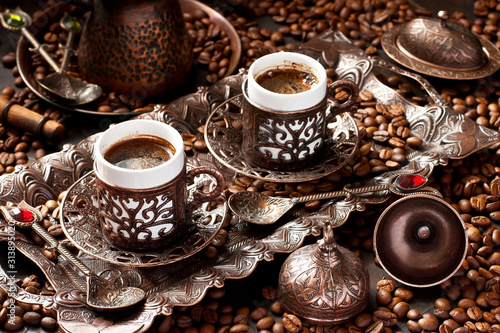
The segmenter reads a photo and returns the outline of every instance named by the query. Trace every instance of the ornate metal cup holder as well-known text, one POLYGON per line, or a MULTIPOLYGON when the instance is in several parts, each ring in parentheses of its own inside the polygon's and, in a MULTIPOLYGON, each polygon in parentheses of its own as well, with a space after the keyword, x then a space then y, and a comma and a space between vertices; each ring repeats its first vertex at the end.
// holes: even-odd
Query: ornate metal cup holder
POLYGON ((327 134, 321 159, 309 166, 296 170, 283 171, 267 169, 253 165, 245 156, 242 149, 242 102, 243 96, 240 94, 225 101, 209 116, 205 129, 205 138, 209 151, 222 164, 233 171, 252 178, 276 182, 301 182, 321 178, 338 170, 349 162, 356 152, 360 139, 355 121, 347 112, 333 118, 327 125, 327 134))
MULTIPOLYGON (((99 220, 99 208, 96 197, 95 180, 95 174, 91 172, 80 179, 68 189, 68 193, 61 204, 61 225, 68 239, 81 251, 95 258, 118 266, 141 267, 152 267, 170 264, 184 259, 195 254, 207 246, 220 230, 227 215, 228 208, 225 201, 221 206, 208 209, 209 203, 203 204, 193 210, 189 217, 192 221, 186 233, 177 240, 159 250, 149 250, 135 251, 118 248, 110 243, 102 233, 99 220)), ((192 193, 195 188, 206 182, 211 182, 210 176, 206 176, 187 188, 192 191, 187 203, 193 202, 192 193)))

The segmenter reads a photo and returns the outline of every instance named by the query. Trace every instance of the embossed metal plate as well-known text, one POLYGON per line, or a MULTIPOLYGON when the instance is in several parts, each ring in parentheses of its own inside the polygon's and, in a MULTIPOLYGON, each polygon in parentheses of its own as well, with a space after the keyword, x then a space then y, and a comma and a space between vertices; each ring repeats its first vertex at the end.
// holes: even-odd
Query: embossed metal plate
MULTIPOLYGON (((113 246, 105 237, 101 230, 99 218, 99 208, 96 197, 97 193, 95 186, 95 174, 91 172, 80 179, 68 189, 68 193, 61 204, 61 225, 68 239, 78 248, 85 253, 97 259, 117 265, 136 267, 152 267, 169 264, 182 260, 198 252, 207 246, 216 235, 222 226, 228 210, 227 203, 208 211, 206 203, 195 208, 190 217, 192 223, 185 234, 171 244, 167 245, 159 250, 132 251, 113 246)), ((203 182, 210 182, 210 177, 204 175, 202 179, 189 186, 188 190, 192 195, 193 190, 203 182)), ((188 203, 193 200, 191 194, 188 203)))
POLYGON ((355 155, 359 142, 358 129, 354 120, 347 112, 335 117, 328 123, 326 128, 327 136, 322 154, 322 159, 310 166, 296 170, 273 170, 253 165, 246 159, 242 149, 242 95, 237 95, 224 102, 209 116, 205 130, 205 140, 210 151, 217 160, 225 166, 234 171, 252 178, 276 182, 301 182, 321 178, 338 170, 347 163, 355 155))
MULTIPOLYGON (((500 66, 500 52, 494 44, 481 36, 477 36, 482 48, 479 52, 483 52, 487 60, 486 64, 477 68, 466 69, 464 63, 464 67, 432 63, 416 57, 407 51, 400 43, 400 38, 404 32, 414 35, 415 41, 412 45, 416 45, 422 49, 421 53, 435 53, 444 54, 448 53, 451 59, 455 59, 460 58, 461 53, 466 51, 458 49, 449 36, 445 36, 436 33, 430 25, 434 22, 433 19, 419 19, 395 26, 384 33, 381 40, 384 51, 393 59, 402 65, 420 73, 445 79, 456 79, 458 80, 482 78, 492 74, 498 70, 500 66), (437 45, 442 45, 442 48, 436 52, 437 45), (422 45, 422 41, 428 42, 430 45, 422 45)), ((462 38, 460 35, 456 38, 462 38)))

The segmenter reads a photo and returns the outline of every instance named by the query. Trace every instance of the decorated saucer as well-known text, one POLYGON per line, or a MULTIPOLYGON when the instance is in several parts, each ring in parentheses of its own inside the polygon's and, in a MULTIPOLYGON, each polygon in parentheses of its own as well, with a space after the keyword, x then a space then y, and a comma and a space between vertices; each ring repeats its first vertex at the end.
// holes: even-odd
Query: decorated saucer
POLYGON ((327 125, 327 136, 322 159, 307 167, 301 169, 288 171, 274 170, 264 168, 253 165, 246 159, 242 149, 242 95, 240 94, 225 101, 214 110, 207 120, 205 130, 205 140, 209 150, 218 161, 231 170, 254 179, 277 182, 302 182, 321 178, 338 170, 347 164, 355 154, 360 140, 356 123, 349 113, 344 113, 333 118, 327 125))
POLYGON ((381 41, 383 49, 389 57, 406 67, 420 73, 445 79, 454 79, 458 80, 469 79, 476 79, 488 76, 496 72, 500 67, 500 52, 494 44, 482 36, 477 35, 448 19, 446 11, 439 11, 439 18, 419 18, 393 27, 384 33, 381 41))
MULTIPOLYGON (((61 204, 61 226, 68 239, 81 251, 99 260, 120 266, 141 267, 152 267, 165 265, 177 262, 193 255, 206 247, 217 234, 222 227, 224 221, 227 216, 227 202, 212 208, 207 202, 193 208, 190 218, 191 224, 186 233, 173 243, 158 250, 150 251, 132 251, 119 248, 113 245, 108 241, 100 230, 99 211, 96 195, 95 180, 95 173, 91 171, 76 182, 71 186, 61 204)), ((200 175, 193 184, 188 187, 188 204, 194 202, 192 194, 196 188, 203 186, 210 186, 214 184, 214 180, 209 175, 200 175)))

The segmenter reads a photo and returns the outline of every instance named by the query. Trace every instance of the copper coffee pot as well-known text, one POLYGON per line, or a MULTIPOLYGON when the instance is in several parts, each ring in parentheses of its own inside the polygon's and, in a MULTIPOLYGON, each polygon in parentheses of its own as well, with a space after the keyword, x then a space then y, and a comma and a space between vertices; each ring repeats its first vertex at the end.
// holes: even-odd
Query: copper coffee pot
POLYGON ((159 95, 181 85, 189 74, 193 60, 192 42, 186 27, 179 0, 78 0, 79 3, 90 6, 92 10, 86 21, 79 44, 78 60, 81 73, 85 80, 98 84, 108 91, 117 91, 138 99, 159 95))

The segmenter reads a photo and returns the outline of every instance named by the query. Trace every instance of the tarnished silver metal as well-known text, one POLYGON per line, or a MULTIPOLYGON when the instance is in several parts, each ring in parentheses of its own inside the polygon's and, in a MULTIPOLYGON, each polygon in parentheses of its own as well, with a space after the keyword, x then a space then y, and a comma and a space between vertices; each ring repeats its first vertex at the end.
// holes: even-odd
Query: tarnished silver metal
MULTIPOLYGON (((68 239, 83 252, 97 259, 116 265, 134 267, 154 267, 177 262, 195 254, 207 246, 220 230, 226 218, 227 206, 223 197, 215 198, 212 203, 208 202, 198 201, 194 196, 200 186, 212 189, 218 185, 209 174, 201 174, 199 179, 187 187, 186 219, 185 226, 175 240, 168 238, 164 246, 158 249, 150 249, 139 241, 133 241, 127 238, 123 239, 121 243, 131 243, 137 247, 142 247, 142 251, 138 251, 127 248, 121 248, 113 245, 109 240, 109 233, 102 229, 100 214, 102 208, 97 201, 98 191, 96 187, 96 175, 92 172, 79 180, 68 189, 68 194, 61 204, 61 225, 68 239), (214 206, 214 203, 220 206, 214 206)), ((183 211, 186 207, 180 207, 183 211)), ((198 170, 203 168, 191 169, 198 170)))
POLYGON ((385 32, 382 38, 382 46, 385 51, 392 59, 405 66, 420 73, 447 79, 474 79, 488 76, 500 69, 500 52, 495 45, 483 37, 475 34, 456 23, 449 20, 446 13, 441 11, 438 19, 428 18, 420 18, 412 20, 403 24, 397 25, 385 32))
POLYGON ((0 211, 6 220, 8 226, 16 226, 24 228, 30 228, 47 242, 51 248, 55 249, 66 259, 85 275, 87 287, 86 303, 93 308, 99 310, 122 310, 136 305, 144 300, 146 294, 142 289, 132 286, 124 287, 120 287, 97 275, 69 251, 66 248, 63 243, 58 241, 47 232, 39 223, 43 218, 42 214, 32 206, 28 205, 25 201, 21 201, 17 206, 0 206, 0 211))
POLYGON ((468 244, 465 224, 456 210, 443 200, 434 196, 424 195, 415 195, 410 197, 402 198, 388 206, 380 216, 374 230, 374 247, 376 255, 381 265, 390 276, 400 282, 413 287, 429 287, 437 285, 453 276, 461 266, 467 252, 468 244))
MULTIPOLYGON (((210 151, 221 164, 236 172, 253 178, 277 182, 301 182, 320 178, 336 171, 349 162, 356 152, 360 139, 355 121, 347 112, 334 117, 326 124, 324 146, 321 154, 322 158, 316 160, 311 164, 297 170, 277 170, 260 167, 248 162, 244 151, 242 126, 243 116, 243 95, 238 95, 222 103, 209 117, 205 131, 205 140, 210 151)), ((326 104, 334 104, 329 99, 326 104)))
POLYGON ((304 246, 292 253, 285 261, 280 271, 278 291, 278 299, 284 310, 300 316, 304 321, 312 324, 326 326, 345 322, 356 316, 368 305, 370 297, 370 278, 366 267, 361 259, 352 252, 336 244, 333 233, 333 228, 328 222, 324 228, 324 238, 315 244, 304 246))
POLYGON ((411 174, 396 174, 386 184, 378 185, 364 186, 352 188, 349 183, 341 190, 331 192, 314 194, 291 198, 271 197, 259 192, 244 191, 233 194, 228 201, 229 206, 232 211, 241 218, 249 222, 262 225, 273 224, 289 211, 294 206, 299 203, 304 203, 310 201, 331 199, 344 197, 344 200, 348 201, 353 199, 357 195, 382 191, 389 191, 397 195, 407 196, 417 193, 426 193, 432 195, 442 196, 437 190, 429 186, 425 186, 427 182, 427 177, 411 174))

